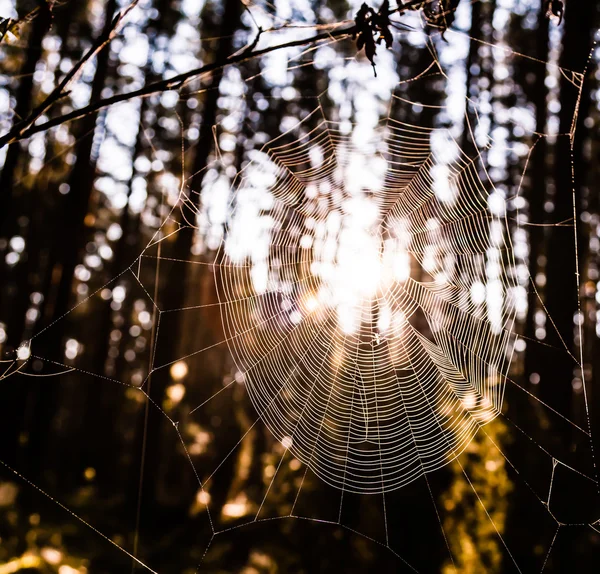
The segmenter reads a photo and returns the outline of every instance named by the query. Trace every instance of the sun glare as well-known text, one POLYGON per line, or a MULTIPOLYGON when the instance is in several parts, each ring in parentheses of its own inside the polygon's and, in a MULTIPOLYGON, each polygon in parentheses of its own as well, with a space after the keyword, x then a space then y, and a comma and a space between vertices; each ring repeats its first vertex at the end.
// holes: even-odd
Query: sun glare
POLYGON ((405 282, 410 275, 411 261, 407 250, 411 239, 401 220, 388 222, 380 199, 385 177, 390 167, 382 155, 373 150, 366 142, 359 151, 340 145, 334 148, 335 153, 328 158, 318 146, 312 147, 309 156, 312 167, 322 169, 336 156, 338 163, 328 177, 302 180, 304 189, 299 192, 300 201, 312 205, 298 210, 293 206, 287 215, 273 212, 292 199, 278 196, 279 182, 289 177, 289 171, 278 172, 279 166, 266 154, 255 154, 242 183, 226 246, 226 255, 236 264, 247 264, 251 286, 256 294, 286 293, 285 264, 272 254, 283 237, 286 249, 297 250, 305 275, 300 292, 294 294, 294 305, 286 296, 283 304, 289 306, 289 318, 294 325, 313 313, 323 312, 335 316, 340 330, 347 334, 355 333, 362 324, 369 324, 380 334, 397 321, 395 315, 402 312, 393 301, 388 301, 388 294, 394 285, 405 282), (280 218, 293 222, 282 224, 291 228, 283 230, 280 218), (325 205, 325 197, 334 203, 325 205), (295 244, 288 244, 293 235, 295 244), (293 223, 298 227, 291 231, 293 223))
MULTIPOLYGON (((339 326, 342 331, 348 334, 355 332, 362 322, 373 323, 372 309, 373 303, 377 301, 380 316, 382 308, 389 311, 390 306, 386 296, 389 290, 395 282, 404 282, 410 274, 410 261, 402 241, 392 238, 384 240, 380 232, 380 213, 376 203, 363 194, 348 201, 341 219, 335 218, 339 222, 337 230, 330 225, 331 236, 320 242, 315 243, 313 256, 315 258, 311 268, 320 285, 316 300, 335 308, 339 326)), ((383 321, 379 321, 377 326, 380 331, 387 321, 383 316, 383 321)))

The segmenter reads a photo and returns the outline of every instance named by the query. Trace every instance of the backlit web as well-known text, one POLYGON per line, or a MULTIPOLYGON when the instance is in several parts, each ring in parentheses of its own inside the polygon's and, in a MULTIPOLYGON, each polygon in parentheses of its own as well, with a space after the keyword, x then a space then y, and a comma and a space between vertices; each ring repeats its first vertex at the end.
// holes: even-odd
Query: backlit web
MULTIPOLYGON (((194 486, 189 512, 203 519, 197 540, 197 571, 212 571, 223 557, 218 542, 260 525, 305 521, 359 537, 378 552, 390 552, 398 568, 419 572, 423 538, 444 549, 448 573, 461 570, 454 557, 462 552, 456 506, 482 518, 499 558, 490 558, 489 571, 498 571, 497 559, 521 572, 523 562, 543 571, 565 531, 585 531, 585 541, 596 540, 598 516, 583 511, 580 498, 576 518, 564 518, 552 505, 560 484, 565 508, 576 490, 587 503, 597 498, 584 380, 578 420, 541 400, 534 386, 523 385, 511 366, 528 345, 546 345, 521 335, 530 291, 537 289, 527 270, 528 217, 521 191, 536 144, 543 138, 569 142, 572 133, 537 133, 530 116, 497 115, 505 125, 517 126, 509 142, 502 128, 490 133, 491 104, 472 101, 453 90, 452 45, 469 42, 468 35, 449 29, 444 45, 436 32, 426 35, 415 15, 410 43, 427 54, 420 69, 409 78, 386 78, 381 69, 398 54, 380 55, 380 78, 373 80, 371 66, 352 57, 343 60, 359 78, 347 93, 364 93, 372 109, 346 113, 343 101, 330 118, 323 103, 333 89, 296 94, 309 111, 286 121, 272 138, 248 123, 246 115, 257 75, 241 79, 246 91, 212 129, 218 148, 209 166, 180 183, 166 180, 152 240, 124 271, 90 295, 83 295, 67 317, 77 324, 77 310, 95 300, 114 301, 116 312, 131 298, 130 313, 148 335, 147 364, 120 381, 81 368, 75 339, 67 340, 66 358, 36 354, 36 338, 52 336, 52 325, 23 344, 16 359, 6 366, 6 385, 34 373, 34 360, 54 368, 50 381, 75 373, 143 404, 146 411, 142 465, 134 536, 126 540, 112 538, 59 499, 54 501, 91 528, 90 535, 105 538, 141 570, 158 571, 144 556, 145 485, 160 466, 150 467, 156 443, 173 448, 172 460, 160 467, 165 484, 174 484, 165 497, 194 486), (515 556, 505 538, 507 494, 521 488, 519 502, 532 509, 516 531, 538 528, 547 532, 544 546, 531 549, 532 557, 515 556), (440 106, 414 101, 409 87, 433 79, 441 83, 446 98, 440 106), (570 429, 578 453, 560 452, 545 431, 549 422, 570 429), (195 291, 183 302, 169 300, 169 284, 182 270, 195 291), (406 532, 411 511, 429 515, 428 532, 406 532), (264 425, 267 429, 262 460, 248 468, 256 435, 264 425), (194 327, 197 338, 173 343, 171 325, 194 327), (177 259, 174 247, 185 234, 193 236, 189 259, 177 259), (253 407, 234 411, 231 401, 246 392, 253 407), (371 505, 378 520, 360 521, 360 505, 371 505), (323 514, 318 502, 336 496, 335 513, 323 514), (252 145, 232 143, 231 134, 244 129, 252 145), (167 378, 165 399, 155 397, 151 388, 167 378), (441 469, 456 480, 452 492, 438 478, 441 469), (524 449, 515 462, 507 452, 512 440, 524 449), (240 426, 233 442, 219 432, 233 424, 240 426), (510 477, 515 487, 497 486, 496 476, 510 477), (239 483, 225 480, 235 469, 239 483), (444 121, 432 121, 433 109, 444 121)), ((498 66, 516 59, 547 68, 552 78, 568 77, 573 89, 581 93, 583 74, 559 68, 555 61, 540 62, 501 43, 485 46, 498 66)), ((317 48, 286 55, 286 71, 332 59, 338 40, 330 39, 317 48)), ((50 487, 34 484, 11 468, 27 487, 54 500, 50 487)), ((540 330, 554 328, 539 299, 540 330)), ((582 358, 571 357, 582 380, 586 374, 582 358)), ((494 554, 481 545, 474 554, 494 554)), ((561 346, 550 353, 569 353, 561 346)))
POLYGON ((279 440, 330 485, 353 492, 376 493, 394 489, 447 463, 465 448, 481 424, 494 418, 501 409, 505 371, 510 359, 517 284, 502 199, 480 180, 478 158, 468 159, 446 130, 429 130, 386 119, 368 139, 356 126, 342 126, 318 117, 314 128, 305 129, 313 114, 291 132, 272 141, 256 154, 235 183, 230 230, 217 258, 220 268, 217 275, 225 331, 258 413, 279 440))

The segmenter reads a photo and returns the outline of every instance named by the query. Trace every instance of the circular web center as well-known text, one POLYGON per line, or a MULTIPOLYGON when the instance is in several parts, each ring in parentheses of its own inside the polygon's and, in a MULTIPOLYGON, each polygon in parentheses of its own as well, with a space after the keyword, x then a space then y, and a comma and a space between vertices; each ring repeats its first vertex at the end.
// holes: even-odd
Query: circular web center
POLYGON ((378 204, 366 194, 361 194, 343 203, 341 211, 333 211, 322 221, 309 224, 313 235, 304 235, 300 242, 303 249, 311 249, 312 262, 310 268, 318 288, 303 295, 302 307, 311 313, 321 306, 334 307, 339 327, 344 334, 353 334, 359 329, 361 322, 371 323, 375 321, 374 327, 384 332, 389 324, 389 307, 385 302, 388 291, 395 283, 404 281, 410 276, 410 261, 406 248, 408 236, 400 233, 396 236, 385 239, 381 231, 381 214, 378 204), (372 315, 373 303, 382 301, 386 312, 372 315))
POLYGON ((279 441, 324 480, 337 488, 363 493, 392 490, 448 463, 468 445, 480 426, 493 419, 500 411, 513 331, 514 310, 510 298, 516 279, 508 272, 513 255, 505 220, 493 201, 475 160, 468 161, 444 133, 389 121, 380 148, 340 133, 326 122, 299 140, 280 145, 272 141, 247 167, 233 194, 234 210, 223 251, 218 255, 217 282, 225 333, 258 414, 279 441))

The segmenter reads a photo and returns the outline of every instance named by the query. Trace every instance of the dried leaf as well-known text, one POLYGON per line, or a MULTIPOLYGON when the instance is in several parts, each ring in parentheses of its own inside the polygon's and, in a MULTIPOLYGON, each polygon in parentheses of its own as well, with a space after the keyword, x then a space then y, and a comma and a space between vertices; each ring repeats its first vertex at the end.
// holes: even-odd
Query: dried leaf
POLYGON ((377 44, 385 43, 387 49, 391 48, 393 43, 393 38, 390 28, 391 24, 390 19, 390 11, 389 0, 385 0, 377 13, 376 11, 364 2, 356 14, 355 19, 356 31, 355 36, 357 49, 360 51, 364 46, 366 56, 372 65, 376 76, 375 59, 377 44))

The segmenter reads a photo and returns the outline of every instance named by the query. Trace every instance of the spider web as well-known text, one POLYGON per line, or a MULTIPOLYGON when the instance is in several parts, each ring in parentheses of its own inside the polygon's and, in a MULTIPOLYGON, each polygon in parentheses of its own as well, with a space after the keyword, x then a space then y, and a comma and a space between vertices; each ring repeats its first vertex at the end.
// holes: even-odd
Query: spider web
POLYGON ((448 134, 388 120, 374 133, 375 142, 363 142, 324 119, 306 133, 289 143, 272 140, 248 166, 234 190, 231 232, 217 256, 224 329, 258 414, 277 438, 327 483, 351 492, 378 493, 392 490, 446 463, 464 449, 482 423, 495 417, 501 410, 504 378, 510 357, 515 305, 510 299, 518 283, 509 271, 513 257, 505 221, 489 209, 488 193, 478 173, 476 160, 468 160, 448 134), (499 294, 498 308, 489 308, 470 293, 488 282, 492 274, 499 294), (246 239, 255 225, 262 237, 246 239), (430 140, 440 141, 438 152, 431 150, 430 140), (444 154, 458 159, 450 166, 444 154))
MULTIPOLYGON (((390 551, 407 570, 419 571, 418 558, 403 540, 390 540, 391 525, 408 501, 402 493, 419 488, 419 500, 432 509, 432 532, 443 540, 452 564, 453 548, 439 494, 435 492, 435 471, 454 464, 479 503, 515 569, 521 571, 519 558, 512 554, 492 509, 488 508, 463 455, 478 437, 489 445, 535 500, 543 519, 554 531, 539 562, 543 571, 561 531, 570 526, 599 531, 597 517, 571 523, 556 516, 551 502, 556 483, 565 472, 596 497, 597 481, 591 452, 584 467, 554 452, 541 433, 530 430, 526 414, 515 421, 504 404, 505 392, 527 396, 545 416, 571 428, 581 443, 590 446, 591 433, 512 378, 509 369, 522 335, 523 303, 535 283, 523 274, 522 256, 513 240, 527 223, 519 215, 520 181, 507 193, 493 176, 491 155, 516 153, 524 159, 524 177, 537 140, 548 135, 526 132, 520 142, 503 142, 487 133, 485 145, 477 145, 480 111, 471 101, 464 121, 471 139, 467 147, 451 127, 425 127, 398 119, 408 110, 424 106, 405 97, 404 84, 436 75, 448 79, 432 42, 428 41, 432 61, 425 71, 401 83, 392 94, 386 116, 366 131, 361 124, 326 117, 320 95, 312 96, 315 108, 288 130, 247 153, 247 162, 224 193, 221 175, 233 166, 220 154, 202 175, 202 190, 183 186, 147 248, 121 274, 84 301, 103 296, 128 276, 145 301, 152 332, 148 374, 140 383, 117 381, 79 369, 76 361, 36 355, 34 335, 4 375, 27 374, 31 359, 57 366, 56 376, 73 371, 96 378, 102 386, 116 382, 137 394, 168 423, 162 430, 176 437, 198 486, 197 511, 207 518, 210 532, 198 571, 210 566, 212 541, 254 524, 282 520, 305 520, 345 529, 390 551), (264 465, 265 484, 254 502, 242 491, 228 494, 220 516, 212 515, 212 488, 258 426, 269 428, 274 463, 264 465), (219 444, 210 466, 196 456, 208 433, 188 433, 184 426, 209 427, 226 400, 241 387, 250 396, 255 412, 236 444, 219 444), (183 308, 171 308, 164 296, 163 265, 209 271, 211 281, 183 308), (222 331, 203 329, 202 345, 158 364, 156 351, 170 337, 169 322, 175 315, 204 325, 220 321, 222 331), (546 478, 539 485, 529 470, 512 463, 493 424, 498 420, 512 429, 537 461, 546 461, 546 478), (228 347, 234 362, 232 373, 216 392, 192 390, 194 369, 223 371, 216 349, 228 347), (186 392, 203 398, 188 409, 176 384, 168 395, 174 409, 151 399, 151 379, 168 369, 175 380, 188 377, 186 392), (364 525, 345 514, 345 507, 355 508, 361 494, 379 500, 381 524, 364 525), (181 261, 169 256, 178 235, 194 229, 198 258, 181 261), (321 516, 310 500, 318 488, 340 499, 337 516, 321 516), (276 495, 288 512, 276 512, 268 502, 276 495), (224 195, 228 202, 209 205, 208 193, 224 195)), ((57 500, 60 505, 149 571, 155 571, 133 550, 112 540, 57 500)), ((580 92, 584 75, 556 67, 580 92)), ((227 121, 244 113, 236 110, 213 129, 217 140, 227 121)), ((505 47, 493 46, 516 57, 528 57, 505 47)), ((33 489, 45 491, 11 468, 33 489)), ((553 134, 553 138, 572 138, 571 134, 553 134)), ((572 358, 583 370, 583 359, 572 358)))

